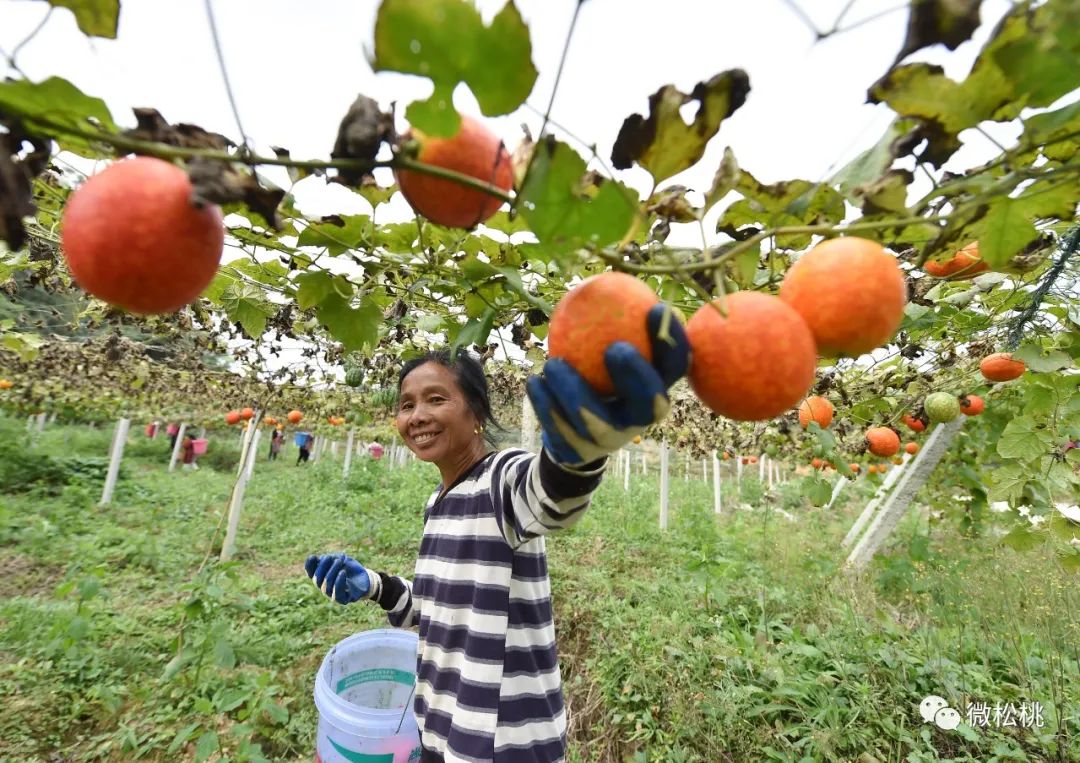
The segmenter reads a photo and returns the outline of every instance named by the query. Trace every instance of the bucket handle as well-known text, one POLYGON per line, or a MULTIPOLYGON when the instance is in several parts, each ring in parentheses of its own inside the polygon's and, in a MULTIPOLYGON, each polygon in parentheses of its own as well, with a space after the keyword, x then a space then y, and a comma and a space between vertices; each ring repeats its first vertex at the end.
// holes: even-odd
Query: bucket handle
POLYGON ((415 680, 409 696, 405 704, 405 708, 400 720, 396 733, 400 733, 400 730, 404 720, 405 714, 411 710, 411 705, 413 694, 415 693, 416 683, 415 680))

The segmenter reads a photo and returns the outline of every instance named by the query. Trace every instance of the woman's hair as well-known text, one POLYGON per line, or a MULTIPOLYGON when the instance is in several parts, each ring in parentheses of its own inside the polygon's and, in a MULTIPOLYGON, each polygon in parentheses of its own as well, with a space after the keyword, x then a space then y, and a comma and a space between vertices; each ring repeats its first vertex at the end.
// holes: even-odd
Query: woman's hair
POLYGON ((406 362, 399 373, 398 390, 399 396, 402 384, 407 375, 418 367, 430 362, 438 363, 454 373, 456 382, 464 394, 469 408, 483 427, 483 438, 494 447, 498 442, 496 431, 506 431, 495 419, 492 412, 487 378, 479 361, 465 350, 460 350, 452 355, 448 348, 436 350, 429 350, 422 355, 406 362))

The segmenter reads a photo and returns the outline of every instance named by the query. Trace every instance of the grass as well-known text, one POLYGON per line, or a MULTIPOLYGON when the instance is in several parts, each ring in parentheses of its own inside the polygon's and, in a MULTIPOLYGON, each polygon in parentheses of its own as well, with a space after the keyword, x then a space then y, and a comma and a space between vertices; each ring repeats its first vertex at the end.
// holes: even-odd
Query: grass
MULTIPOLYGON (((828 513, 805 503, 795 480, 768 494, 751 478, 742 483, 746 511, 728 482, 722 516, 712 515, 710 487, 700 480, 672 479, 671 527, 659 531, 656 479, 635 474, 627 494, 620 478, 605 482, 580 526, 551 539, 548 546, 570 725, 570 761, 787 761, 1080 760, 1078 645, 1080 630, 1075 582, 1045 553, 1017 554, 985 537, 963 537, 949 519, 929 525, 924 511, 907 518, 868 574, 853 579, 840 573, 840 542, 870 490, 864 479, 844 492, 841 505, 828 513), (968 702, 1042 704, 1043 728, 1015 726, 943 730, 922 721, 917 705, 927 694, 939 694, 962 713, 968 702)), ((438 477, 432 467, 414 462, 398 470, 363 458, 346 481, 332 459, 298 468, 287 449, 278 463, 260 460, 247 492, 235 561, 217 563, 222 521, 236 467, 235 442, 218 443, 199 472, 167 472, 168 444, 133 432, 113 504, 98 509, 102 478, 96 459, 107 453, 111 432, 51 425, 31 450, 19 422, 0 421, 0 571, 0 760, 16 762, 149 760, 307 761, 312 759, 317 718, 311 692, 319 661, 334 644, 355 632, 386 625, 375 605, 338 606, 322 597, 302 574, 309 553, 345 550, 376 569, 410 574, 416 556, 423 504, 438 477)))

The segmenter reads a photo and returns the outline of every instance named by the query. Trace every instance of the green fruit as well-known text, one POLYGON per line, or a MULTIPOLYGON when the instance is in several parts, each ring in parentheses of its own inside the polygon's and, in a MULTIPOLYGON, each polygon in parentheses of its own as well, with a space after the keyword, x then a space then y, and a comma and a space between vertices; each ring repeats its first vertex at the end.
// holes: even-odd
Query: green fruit
POLYGON ((363 378, 363 372, 359 369, 355 368, 347 371, 345 377, 345 384, 350 387, 358 387, 362 384, 363 378))
POLYGON ((936 392, 927 396, 924 401, 924 408, 930 421, 936 423, 946 423, 955 419, 960 415, 961 410, 958 398, 954 395, 942 392, 936 392))
POLYGON ((779 450, 777 445, 771 444, 765 448, 765 453, 771 458, 775 458, 778 454, 779 450))

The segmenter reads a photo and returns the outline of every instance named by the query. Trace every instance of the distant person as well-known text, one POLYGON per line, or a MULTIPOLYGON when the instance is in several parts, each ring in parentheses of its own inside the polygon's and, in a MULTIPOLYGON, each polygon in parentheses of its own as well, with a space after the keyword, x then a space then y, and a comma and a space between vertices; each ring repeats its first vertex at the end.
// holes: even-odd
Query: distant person
POLYGON ((384 450, 380 443, 376 442, 373 442, 369 445, 368 450, 371 456, 374 460, 378 460, 382 457, 384 450))
POLYGON ((282 446, 282 433, 276 429, 272 431, 270 446, 269 460, 276 460, 282 446))
POLYGON ((179 431, 179 426, 174 423, 169 423, 167 426, 166 431, 169 437, 170 443, 170 451, 175 449, 176 442, 179 431))
POLYGON ((299 438, 298 436, 299 454, 297 464, 298 466, 301 462, 305 462, 309 461, 311 448, 315 438, 309 433, 303 432, 299 438))
POLYGON ((183 454, 183 469, 188 470, 198 470, 196 458, 193 438, 186 434, 181 442, 181 446, 183 454))

